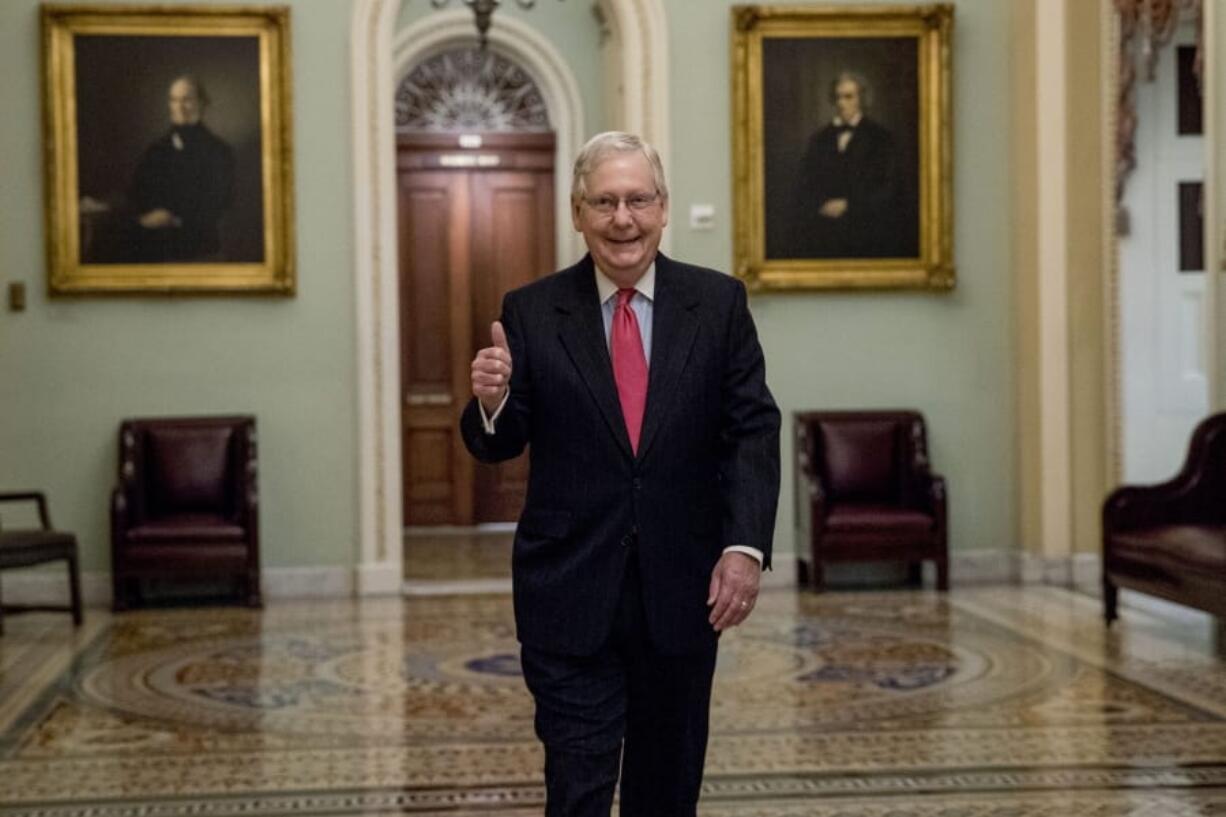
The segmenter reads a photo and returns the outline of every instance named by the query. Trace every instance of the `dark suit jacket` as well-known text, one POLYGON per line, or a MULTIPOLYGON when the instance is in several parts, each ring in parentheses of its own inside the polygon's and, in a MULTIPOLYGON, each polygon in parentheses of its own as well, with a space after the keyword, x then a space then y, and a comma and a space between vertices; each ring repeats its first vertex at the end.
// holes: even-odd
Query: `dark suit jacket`
POLYGON ((706 602, 711 572, 726 545, 741 544, 762 549, 769 564, 779 485, 779 413, 765 383, 765 364, 741 282, 718 272, 676 262, 658 253, 648 396, 638 456, 632 454, 616 391, 590 255, 569 268, 505 295, 502 318, 513 360, 510 398, 491 436, 484 432, 476 400, 467 405, 460 424, 467 448, 482 462, 496 462, 514 457, 530 445, 530 470, 526 501, 515 538, 513 553, 514 604, 519 639, 526 645, 562 654, 593 654, 610 634, 627 558, 638 558, 647 624, 655 646, 667 654, 685 654, 715 645, 706 602))
POLYGON ((232 202, 234 181, 234 157, 231 147, 203 124, 174 126, 145 150, 135 171, 129 197, 136 217, 156 208, 164 208, 175 214, 182 222, 180 226, 152 230, 136 227, 134 245, 136 260, 152 262, 190 260, 218 252, 221 248, 219 221, 232 202), (184 146, 176 150, 173 141, 176 132, 184 146))
POLYGON ((856 127, 845 152, 838 152, 838 141, 841 129, 832 125, 824 126, 811 137, 802 163, 798 205, 800 237, 799 242, 805 249, 805 257, 832 258, 888 257, 896 254, 895 246, 898 242, 898 172, 893 138, 887 129, 865 116, 856 127), (825 201, 837 198, 848 199, 847 213, 839 219, 824 218, 818 210, 825 201))

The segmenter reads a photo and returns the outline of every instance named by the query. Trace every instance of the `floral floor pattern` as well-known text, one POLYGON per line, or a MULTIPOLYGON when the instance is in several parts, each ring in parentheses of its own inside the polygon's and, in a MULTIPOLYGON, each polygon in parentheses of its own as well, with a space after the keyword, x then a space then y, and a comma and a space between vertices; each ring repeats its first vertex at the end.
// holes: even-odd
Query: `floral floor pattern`
MULTIPOLYGON (((80 632, 53 615, 12 618, 0 643, 0 817, 325 814, 540 815, 542 755, 532 733, 532 706, 520 677, 508 596, 489 595, 273 604, 268 610, 223 609, 142 611, 113 618, 95 611, 80 632)), ((1119 626, 1105 630, 1095 600, 1055 588, 984 588, 952 592, 764 593, 754 616, 721 643, 702 815, 961 817, 1226 815, 1226 670, 1211 624, 1129 611, 1119 626)))

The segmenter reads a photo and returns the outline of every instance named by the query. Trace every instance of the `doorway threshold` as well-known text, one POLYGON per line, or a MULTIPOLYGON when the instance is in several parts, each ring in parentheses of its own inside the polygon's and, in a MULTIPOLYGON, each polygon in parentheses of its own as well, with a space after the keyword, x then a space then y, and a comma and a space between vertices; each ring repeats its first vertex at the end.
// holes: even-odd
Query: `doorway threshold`
POLYGON ((479 534, 511 533, 516 530, 517 522, 507 522, 485 523, 467 526, 450 525, 424 526, 417 525, 405 526, 403 530, 403 535, 406 539, 415 536, 461 536, 479 534))
POLYGON ((402 585, 402 595, 408 597, 442 596, 447 595, 475 595, 510 594, 513 586, 509 578, 491 578, 489 579, 469 579, 441 580, 413 579, 404 581, 402 585))

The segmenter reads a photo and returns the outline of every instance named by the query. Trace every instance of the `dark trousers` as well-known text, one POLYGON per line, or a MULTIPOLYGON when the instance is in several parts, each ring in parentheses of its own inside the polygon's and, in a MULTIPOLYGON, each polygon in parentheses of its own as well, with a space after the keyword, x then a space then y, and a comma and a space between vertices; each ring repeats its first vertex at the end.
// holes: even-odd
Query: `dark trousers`
POLYGON ((695 817, 707 744, 710 695, 716 655, 715 647, 696 655, 663 656, 652 647, 644 618, 641 589, 632 552, 619 602, 619 610, 610 640, 594 655, 582 657, 556 655, 525 646, 522 650, 523 674, 536 703, 535 729, 545 748, 546 817, 608 817, 621 766, 620 817, 695 817))

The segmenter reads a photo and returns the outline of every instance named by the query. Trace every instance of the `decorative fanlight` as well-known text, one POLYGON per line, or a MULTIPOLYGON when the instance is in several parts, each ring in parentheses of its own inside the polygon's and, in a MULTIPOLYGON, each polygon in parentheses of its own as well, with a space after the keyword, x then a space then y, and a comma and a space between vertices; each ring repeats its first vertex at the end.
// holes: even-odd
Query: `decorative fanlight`
MULTIPOLYGON (((473 10, 480 46, 483 50, 487 45, 487 34, 492 22, 492 14, 501 4, 502 0, 459 0, 473 10)), ((532 9, 535 5, 537 0, 515 0, 522 9, 532 9)), ((445 8, 452 0, 430 0, 435 9, 445 8)))

